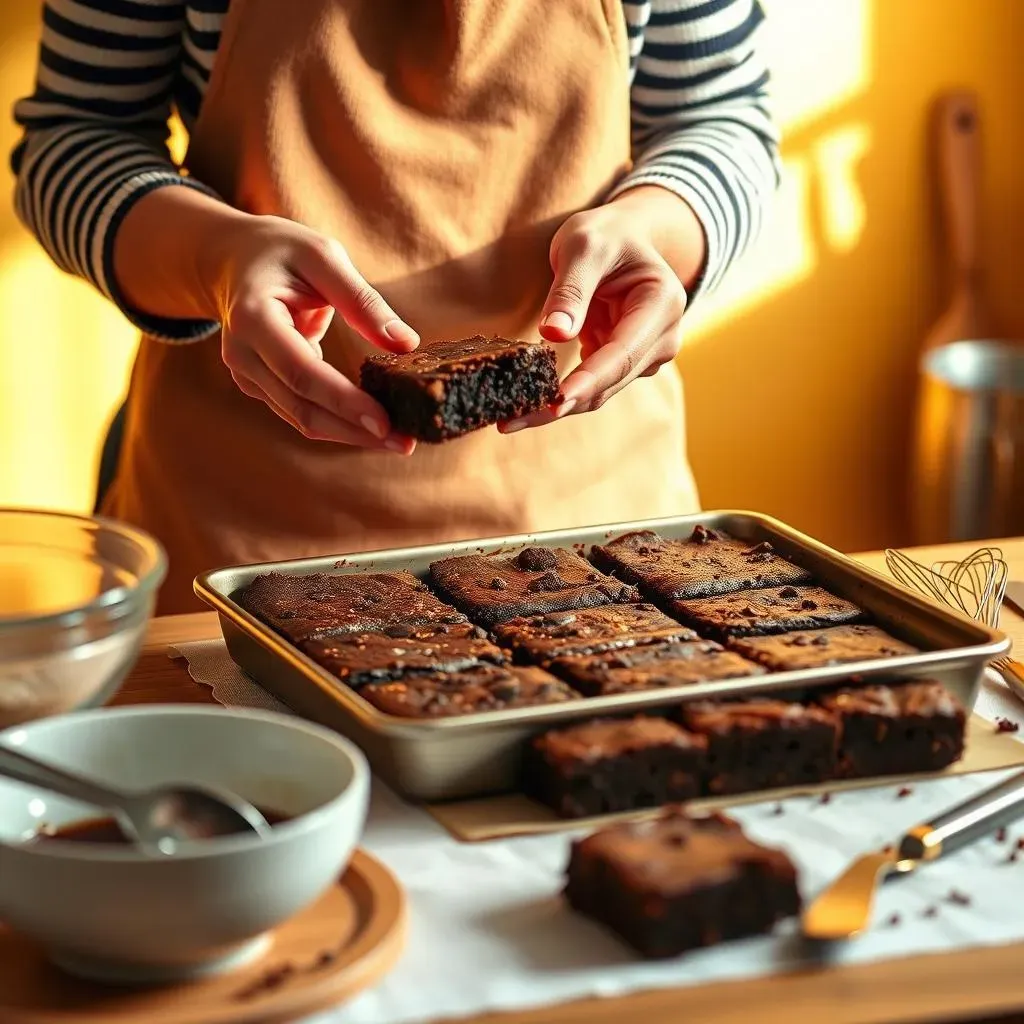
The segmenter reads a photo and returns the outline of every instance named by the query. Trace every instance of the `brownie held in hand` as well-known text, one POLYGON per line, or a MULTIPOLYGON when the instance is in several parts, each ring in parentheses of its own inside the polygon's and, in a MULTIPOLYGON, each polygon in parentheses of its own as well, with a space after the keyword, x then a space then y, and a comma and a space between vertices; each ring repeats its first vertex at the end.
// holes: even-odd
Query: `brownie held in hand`
POLYGON ((707 792, 716 796, 819 783, 835 777, 837 770, 838 729, 835 716, 819 708, 769 699, 730 702, 693 702, 683 706, 680 719, 685 728, 707 738, 707 792))
POLYGON ((602 606, 620 602, 636 601, 639 596, 635 588, 599 573, 590 563, 568 549, 550 549, 530 547, 511 557, 474 555, 446 558, 430 564, 431 580, 441 595, 480 624, 489 627, 514 618, 602 606))
POLYGON ((301 647, 307 655, 349 686, 359 687, 367 683, 397 679, 408 674, 461 671, 485 663, 502 664, 506 659, 504 652, 487 639, 482 630, 469 624, 415 628, 401 626, 382 633, 342 634, 308 640, 301 647))
POLYGON ((940 770, 963 758, 966 717, 965 708, 937 681, 917 681, 900 684, 845 689, 821 698, 821 706, 838 718, 840 731, 839 748, 840 773, 845 777, 868 777, 940 770))
POLYGON ((713 596, 753 588, 776 587, 810 581, 810 574, 781 557, 769 542, 751 544, 733 539, 722 533, 698 525, 688 540, 667 540, 650 531, 634 532, 618 538, 605 546, 594 546, 591 555, 593 561, 602 569, 638 586, 652 598, 664 602, 713 596))
POLYGON ((501 666, 484 665, 460 671, 407 676, 398 681, 365 685, 359 691, 360 696, 384 713, 400 717, 426 719, 448 717, 515 708, 558 703, 579 698, 567 685, 540 669, 534 667, 510 668, 501 666))
POLYGON ((786 671, 817 668, 832 665, 887 658, 916 653, 918 649, 895 638, 875 626, 861 624, 759 637, 738 638, 729 641, 729 647, 745 657, 757 662, 772 671, 786 671))
POLYGON ((568 681, 586 696, 598 696, 732 679, 763 674, 764 669, 712 641, 694 641, 645 646, 584 657, 559 658, 550 663, 551 670, 568 681))
POLYGON ((410 573, 349 574, 337 573, 288 574, 272 572, 256 577, 238 599, 243 608, 297 644, 314 637, 350 632, 379 632, 393 627, 408 628, 426 625, 450 625, 468 622, 466 617, 434 596, 424 584, 410 573))
POLYGON ((669 612, 694 628, 703 636, 724 640, 733 637, 761 636, 863 621, 867 616, 862 609, 818 587, 788 587, 741 591, 718 597, 697 600, 673 601, 668 608, 669 612))
POLYGON ((467 340, 432 343, 406 354, 372 356, 361 367, 361 387, 385 408, 394 432, 426 442, 442 442, 491 424, 515 419, 554 404, 560 393, 555 351, 547 345, 478 336, 467 340))
POLYGON ((565 896, 573 909, 606 925, 646 958, 667 958, 701 947, 769 932, 779 920, 799 914, 801 905, 796 869, 784 852, 758 845, 745 836, 738 823, 722 816, 692 817, 675 808, 652 820, 610 826, 572 844, 565 896))
POLYGON ((519 661, 544 664, 553 659, 570 655, 586 655, 626 648, 697 639, 695 632, 669 618, 649 604, 616 604, 574 611, 561 611, 511 620, 496 626, 494 631, 498 642, 512 649, 519 661))
POLYGON ((523 785, 526 794, 568 818, 632 810, 692 799, 698 795, 704 764, 705 739, 691 734, 663 718, 640 716, 622 720, 595 720, 545 733, 532 739, 524 754, 523 785))

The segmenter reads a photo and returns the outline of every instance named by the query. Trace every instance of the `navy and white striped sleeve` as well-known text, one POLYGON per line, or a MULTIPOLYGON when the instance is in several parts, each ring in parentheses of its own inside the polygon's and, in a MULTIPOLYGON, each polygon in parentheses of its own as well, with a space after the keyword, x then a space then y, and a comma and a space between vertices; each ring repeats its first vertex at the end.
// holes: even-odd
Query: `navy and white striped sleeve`
POLYGON ((16 103, 15 118, 25 132, 11 159, 16 176, 15 206, 20 217, 61 269, 89 279, 144 331, 169 340, 189 340, 211 334, 217 326, 208 322, 150 317, 126 306, 112 272, 113 242, 119 223, 135 200, 155 188, 171 184, 202 188, 197 182, 181 175, 170 159, 166 146, 173 85, 182 68, 182 42, 186 13, 185 0, 46 0, 34 94, 16 103))
POLYGON ((697 291, 710 290, 758 232, 765 208, 779 181, 778 134, 767 105, 766 92, 769 74, 756 46, 764 15, 758 0, 623 0, 630 43, 632 128, 634 167, 613 192, 613 196, 638 185, 653 184, 668 188, 689 203, 703 225, 707 240, 707 257, 697 291))

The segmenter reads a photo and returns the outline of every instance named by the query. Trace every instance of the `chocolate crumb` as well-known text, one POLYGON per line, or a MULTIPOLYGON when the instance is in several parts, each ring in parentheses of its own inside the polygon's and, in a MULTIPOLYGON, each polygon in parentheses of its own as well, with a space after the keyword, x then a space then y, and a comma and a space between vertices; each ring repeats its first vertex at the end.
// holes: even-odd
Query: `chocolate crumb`
POLYGON ((901 916, 897 913, 893 913, 887 920, 887 925, 891 927, 899 924, 901 920, 901 916))
POLYGON ((1007 838, 1008 833, 1006 827, 1002 827, 997 830, 995 837, 997 842, 1005 842, 1007 838))
POLYGON ((897 798, 901 799, 911 795, 913 791, 912 787, 908 786, 903 786, 898 790, 897 794, 897 798))
POLYGON ((808 599, 804 599, 801 603, 801 608, 805 610, 816 610, 818 606, 816 602, 812 600, 808 599))
POLYGON ((1019 731, 1020 725, 1004 717, 998 717, 995 721, 995 731, 998 733, 1015 733, 1019 731))
POLYGON ((317 956, 313 965, 313 969, 322 969, 332 964, 339 957, 339 951, 335 950, 323 950, 317 956))
POLYGON ((1015 848, 1008 856, 1006 862, 1009 863, 1016 863, 1019 858, 1019 853, 1015 848))
POLYGON ((778 593, 778 597, 785 599, 793 599, 799 597, 799 593, 793 586, 788 586, 781 589, 778 593))
POLYGON ((926 908, 923 912, 922 916, 928 918, 935 918, 938 914, 938 907, 934 906, 931 906, 926 908))
POLYGON ((505 580, 499 577, 496 577, 491 580, 490 588, 494 590, 503 590, 507 589, 507 584, 505 580))
POLYGON ((818 802, 823 805, 829 804, 832 799, 832 794, 827 792, 821 795, 818 802))
POLYGON ((784 813, 784 809, 782 804, 778 802, 774 807, 770 813, 774 816, 780 816, 784 813))
POLYGON ((690 539, 692 543, 701 544, 717 539, 715 532, 701 525, 696 525, 690 539))
POLYGON ((970 905, 971 901, 970 897, 956 889, 952 889, 947 897, 948 902, 958 905, 965 906, 970 905))
POLYGON ((516 559, 516 563, 519 568, 525 571, 531 572, 535 571, 540 572, 556 568, 557 560, 555 553, 547 549, 531 547, 520 552, 516 559))
POLYGON ((1014 848, 1018 851, 1024 851, 1024 837, 1017 840, 1014 848))
POLYGON ((532 580, 525 588, 528 592, 534 593, 541 592, 552 592, 565 589, 567 585, 563 579, 554 571, 546 571, 540 576, 532 580))

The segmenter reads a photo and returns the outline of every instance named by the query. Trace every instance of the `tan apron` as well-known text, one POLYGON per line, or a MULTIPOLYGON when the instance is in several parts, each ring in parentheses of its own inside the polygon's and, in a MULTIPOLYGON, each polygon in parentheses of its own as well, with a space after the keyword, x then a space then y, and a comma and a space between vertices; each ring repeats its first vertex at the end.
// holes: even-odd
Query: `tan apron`
MULTIPOLYGON (((343 242, 356 265, 425 341, 489 333, 536 340, 539 313, 552 279, 547 250, 554 232, 570 213, 598 204, 629 164, 627 38, 619 0, 232 0, 209 88, 188 150, 188 170, 242 210, 291 218, 343 242)), ((698 501, 686 458, 681 383, 673 367, 632 384, 600 410, 504 437, 491 428, 441 446, 420 446, 411 458, 309 440, 237 389, 222 362, 217 340, 174 346, 143 338, 131 383, 124 449, 104 511, 152 531, 170 551, 170 572, 159 602, 161 613, 194 610, 193 575, 214 566, 598 524, 692 511, 698 501)), ((324 357, 353 378, 370 347, 336 319, 323 344, 324 357)), ((579 359, 576 344, 561 347, 563 372, 579 359)))

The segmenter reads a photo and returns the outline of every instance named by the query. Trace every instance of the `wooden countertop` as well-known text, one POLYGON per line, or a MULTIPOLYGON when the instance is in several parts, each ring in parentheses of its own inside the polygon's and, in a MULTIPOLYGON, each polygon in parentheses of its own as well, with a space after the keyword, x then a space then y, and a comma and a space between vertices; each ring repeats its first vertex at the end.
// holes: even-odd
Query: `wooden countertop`
MULTIPOLYGON (((527 1012, 486 1015, 469 1019, 467 1024, 611 1024, 633 1019, 649 1024, 675 1024, 681 1022, 728 1024, 894 1024, 906 1022, 970 1021, 976 1024, 1024 1024, 1024 985, 1018 980, 1024 959, 1024 942, 1007 946, 908 958, 860 966, 801 971, 770 978, 640 993, 615 999, 581 1001, 527 1012)), ((168 644, 219 637, 218 619, 211 612, 157 619, 151 625, 140 661, 112 703, 129 704, 152 702, 213 702, 209 690, 191 680, 183 663, 167 657, 168 644)), ((1024 580, 1024 538, 992 542, 1001 549, 1010 566, 1010 579, 1024 580)), ((979 544, 962 544, 917 550, 914 554, 921 562, 963 557, 979 544)), ((1014 639, 1014 651, 1024 655, 1024 618, 1007 606, 1000 627, 1014 639)), ((876 552, 854 556, 874 569, 885 571, 883 554, 876 552)))

